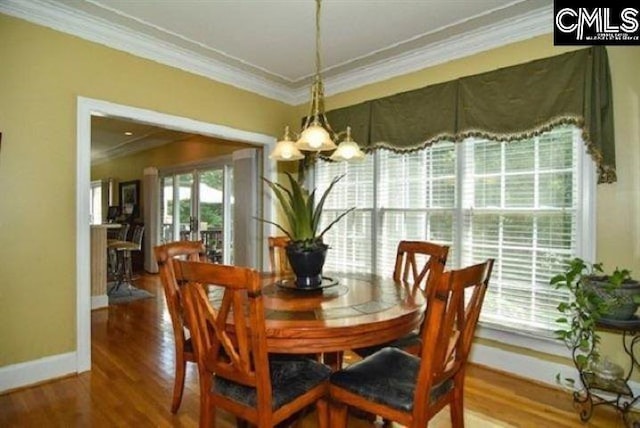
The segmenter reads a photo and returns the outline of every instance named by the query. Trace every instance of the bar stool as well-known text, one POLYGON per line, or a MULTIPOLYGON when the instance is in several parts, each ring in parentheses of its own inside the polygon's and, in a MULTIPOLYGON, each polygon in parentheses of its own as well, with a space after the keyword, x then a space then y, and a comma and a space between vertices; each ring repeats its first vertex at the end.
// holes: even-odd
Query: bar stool
POLYGON ((118 267, 117 262, 117 253, 115 247, 117 246, 116 242, 123 242, 127 241, 127 235, 131 225, 127 223, 122 223, 118 229, 109 229, 107 232, 107 247, 108 253, 107 274, 108 278, 113 279, 117 278, 118 267))
POLYGON ((122 284, 126 283, 130 289, 131 285, 132 275, 131 251, 141 251, 142 240, 144 229, 144 225, 135 225, 131 241, 117 241, 110 244, 110 248, 113 248, 116 253, 117 265, 116 275, 117 281, 115 286, 110 290, 108 294, 112 294, 118 290, 122 284))

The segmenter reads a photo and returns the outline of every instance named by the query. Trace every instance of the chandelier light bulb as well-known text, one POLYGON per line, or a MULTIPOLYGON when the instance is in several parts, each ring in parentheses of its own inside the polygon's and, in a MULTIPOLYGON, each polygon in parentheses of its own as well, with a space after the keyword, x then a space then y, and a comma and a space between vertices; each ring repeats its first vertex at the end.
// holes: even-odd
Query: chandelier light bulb
POLYGON ((287 160, 291 159, 291 158, 293 154, 289 147, 285 148, 284 147, 281 154, 283 159, 287 160))
POLYGON ((323 151, 335 149, 335 144, 332 140, 330 134, 320 125, 311 124, 302 132, 300 137, 295 146, 300 150, 313 151, 323 151))
POLYGON ((287 126, 285 129, 285 134, 282 140, 276 143, 276 145, 273 151, 269 156, 270 159, 278 161, 290 161, 303 159, 304 155, 300 152, 293 141, 291 141, 289 134, 289 129, 287 126))
POLYGON ((349 160, 355 156, 356 152, 356 151, 352 144, 351 144, 344 142, 346 143, 341 143, 335 153, 331 156, 332 160, 333 158, 337 158, 339 157, 345 160, 349 160))

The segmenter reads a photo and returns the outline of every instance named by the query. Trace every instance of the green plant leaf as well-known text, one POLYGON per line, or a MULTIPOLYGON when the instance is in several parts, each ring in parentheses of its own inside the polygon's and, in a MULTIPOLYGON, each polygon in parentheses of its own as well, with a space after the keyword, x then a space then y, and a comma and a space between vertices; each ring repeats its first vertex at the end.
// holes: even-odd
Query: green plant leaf
POLYGON ((293 240, 293 239, 289 232, 279 224, 272 221, 256 217, 253 217, 257 220, 265 223, 274 225, 275 226, 285 234, 289 239, 293 240))
POLYGON ((308 193, 303 187, 301 183, 296 180, 291 174, 287 172, 286 175, 288 178, 292 194, 291 203, 292 213, 295 220, 294 235, 296 240, 300 240, 305 241, 315 238, 308 213, 306 200, 308 197, 308 193))
POLYGON ((575 359, 578 367, 578 369, 582 369, 586 368, 588 363, 588 359, 587 356, 580 354, 581 355, 577 355, 575 359))
POLYGON ((292 241, 300 243, 303 248, 307 248, 321 242, 324 234, 336 223, 355 208, 354 207, 342 213, 319 234, 317 233, 320 223, 320 219, 326 199, 334 185, 344 177, 343 175, 334 178, 323 194, 318 204, 315 206, 316 194, 315 188, 310 194, 300 180, 295 179, 292 174, 284 172, 288 179, 289 188, 264 178, 263 179, 274 193, 287 220, 289 228, 279 223, 259 218, 257 220, 274 225, 288 236, 292 241))
POLYGON ((348 214, 353 211, 357 207, 353 207, 349 209, 342 213, 335 219, 321 232, 319 236, 321 237, 335 224, 341 219, 348 214))
MULTIPOLYGON (((333 179, 321 197, 319 201, 315 211, 313 215, 313 219, 312 221, 316 230, 319 225, 320 219, 323 209, 326 200, 330 192, 336 183, 340 181, 345 175, 343 174, 333 178, 333 179)), ((319 235, 322 236, 324 232, 319 235)), ((332 225, 335 223, 333 221, 332 225)))
MULTIPOLYGON (((291 228, 295 227, 294 226, 295 218, 292 208, 291 204, 287 198, 287 194, 280 189, 281 186, 279 186, 264 177, 263 179, 271 189, 276 196, 291 228)), ((277 223, 272 223, 282 230, 286 230, 285 227, 277 223)), ((292 236, 294 233, 287 233, 288 236, 292 236)))

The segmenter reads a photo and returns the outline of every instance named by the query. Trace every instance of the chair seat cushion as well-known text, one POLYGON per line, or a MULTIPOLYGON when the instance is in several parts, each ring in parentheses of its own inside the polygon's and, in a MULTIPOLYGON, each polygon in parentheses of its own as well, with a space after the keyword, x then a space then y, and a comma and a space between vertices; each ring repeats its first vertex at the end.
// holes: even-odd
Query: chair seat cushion
MULTIPOLYGON (((353 393, 360 395, 368 400, 400 410, 408 412, 412 411, 416 380, 420 363, 420 359, 397 348, 388 347, 381 350, 359 362, 332 374, 330 379, 331 383, 353 393)), ((453 384, 452 380, 448 380, 433 387, 430 394, 430 399, 432 403, 451 389, 453 384)))
MULTIPOLYGON (((281 407, 325 381, 329 378, 331 371, 329 367, 311 359, 286 356, 270 357, 269 365, 272 388, 272 406, 273 410, 281 407)), ((257 402, 257 394, 256 389, 230 381, 215 375, 212 390, 216 393, 250 407, 255 407, 257 402)))
POLYGON ((194 349, 192 340, 191 338, 187 338, 184 343, 184 352, 191 353, 193 354, 194 353, 194 349))
POLYGON ((390 342, 380 345, 376 345, 368 347, 354 349, 353 351, 358 355, 363 358, 373 354, 378 351, 386 347, 393 347, 402 349, 406 349, 413 346, 420 345, 421 341, 420 333, 417 331, 413 331, 400 338, 390 342))

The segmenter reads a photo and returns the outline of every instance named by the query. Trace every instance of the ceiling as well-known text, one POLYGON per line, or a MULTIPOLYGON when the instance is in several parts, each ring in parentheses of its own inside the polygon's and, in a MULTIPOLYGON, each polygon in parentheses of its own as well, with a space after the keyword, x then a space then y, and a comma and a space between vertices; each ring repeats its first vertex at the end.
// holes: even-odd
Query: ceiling
POLYGON ((92 116, 91 123, 91 154, 92 164, 116 158, 140 151, 146 150, 173 142, 186 139, 194 135, 186 133, 119 118, 110 117, 92 116))
MULTIPOLYGON (((307 100, 309 82, 315 70, 315 4, 313 0, 31 0, 1 0, 0 11, 163 63, 199 74, 295 105, 307 100)), ((553 31, 552 0, 324 0, 322 4, 321 25, 322 73, 328 95, 498 46, 553 31)))
MULTIPOLYGON (((1 0, 0 12, 15 16, 121 50, 261 94, 294 105, 303 103, 309 98, 309 82, 315 71, 315 4, 312 0, 31 0, 1 0)), ((322 74, 328 95, 399 75, 505 44, 552 32, 552 0, 323 0, 321 18, 321 44, 322 74)), ((96 161, 152 147, 185 138, 190 135, 143 124, 136 124, 116 118, 97 118, 92 121, 92 159, 96 161), (125 130, 133 132, 131 136, 124 135, 125 130)))

